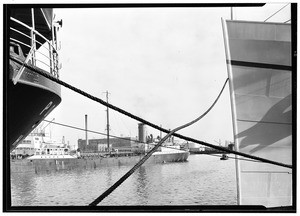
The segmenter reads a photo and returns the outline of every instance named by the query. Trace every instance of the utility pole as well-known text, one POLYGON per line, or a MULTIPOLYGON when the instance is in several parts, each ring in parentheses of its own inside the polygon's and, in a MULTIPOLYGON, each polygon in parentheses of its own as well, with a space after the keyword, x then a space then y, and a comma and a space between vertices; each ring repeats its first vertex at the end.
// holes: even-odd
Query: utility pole
MULTIPOLYGON (((109 109, 107 105, 107 129, 106 127, 107 131, 107 151, 109 152, 110 151, 109 138, 109 129, 110 131, 109 126, 110 128, 109 123, 109 109)), ((106 101, 108 104, 108 96, 109 92, 107 91, 103 93, 106 93, 106 101)))

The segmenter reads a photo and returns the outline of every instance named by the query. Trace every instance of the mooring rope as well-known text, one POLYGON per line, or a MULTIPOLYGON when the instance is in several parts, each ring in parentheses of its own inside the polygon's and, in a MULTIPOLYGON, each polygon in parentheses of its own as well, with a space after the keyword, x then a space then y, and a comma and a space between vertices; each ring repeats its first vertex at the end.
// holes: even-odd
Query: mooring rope
MULTIPOLYGON (((24 64, 25 67, 51 80, 82 95, 103 105, 116 111, 129 117, 145 124, 151 127, 161 131, 168 134, 170 131, 166 129, 152 123, 132 114, 115 106, 108 103, 101 99, 91 95, 75 87, 74 87, 67 83, 54 77, 48 73, 38 68, 32 66, 28 64, 24 64)), ((173 133, 173 136, 175 136, 182 139, 209 147, 229 153, 235 154, 241 156, 252 159, 261 161, 267 163, 292 169, 292 165, 290 165, 278 162, 248 154, 228 149, 220 146, 216 146, 212 144, 181 135, 182 134, 173 133)), ((11 55, 10 59, 20 64, 21 65, 24 63, 11 55)))
POLYGON ((212 105, 209 108, 209 109, 200 116, 192 121, 185 124, 174 129, 170 132, 163 138, 159 141, 157 145, 150 150, 137 164, 123 176, 113 185, 97 198, 91 203, 90 202, 89 206, 95 206, 98 204, 107 196, 112 192, 121 184, 132 174, 133 174, 135 170, 141 166, 159 147, 163 144, 165 140, 177 131, 178 131, 191 125, 195 123, 204 117, 215 105, 219 99, 229 79, 227 78, 224 84, 222 89, 212 105))

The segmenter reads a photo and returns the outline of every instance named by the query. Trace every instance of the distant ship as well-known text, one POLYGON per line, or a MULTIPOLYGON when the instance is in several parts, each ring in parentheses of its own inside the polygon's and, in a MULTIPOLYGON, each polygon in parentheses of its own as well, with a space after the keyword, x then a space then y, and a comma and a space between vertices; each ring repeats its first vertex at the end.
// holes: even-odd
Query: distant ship
MULTIPOLYGON (((56 147, 49 145, 44 145, 43 147, 34 149, 34 154, 24 159, 19 159, 15 158, 11 159, 10 168, 10 173, 18 173, 27 172, 38 173, 55 171, 60 170, 72 170, 104 168, 114 166, 132 166, 139 162, 144 156, 144 154, 134 155, 136 154, 130 154, 126 156, 123 154, 113 154, 109 155, 105 153, 81 154, 77 152, 77 154, 71 154, 68 148, 61 147, 56 147)), ((152 154, 150 158, 146 161, 144 165, 155 164, 160 164, 176 162, 186 162, 189 156, 189 151, 180 150, 177 148, 161 147, 160 150, 152 154)), ((36 135, 35 138, 39 138, 36 135)))
MULTIPOLYGON (((150 151, 157 142, 146 143, 144 140, 146 140, 145 125, 139 123, 139 141, 134 141, 132 146, 127 146, 127 151, 123 152, 124 148, 120 148, 120 152, 116 146, 114 150, 95 151, 94 149, 99 147, 97 143, 90 143, 87 147, 84 139, 84 145, 80 145, 79 149, 71 151, 66 145, 58 145, 45 135, 42 130, 38 131, 37 129, 24 139, 19 145, 11 154, 11 164, 10 162, 11 173, 30 172, 34 172, 36 173, 60 170, 85 169, 91 169, 108 167, 113 166, 132 166, 139 162, 144 157, 146 153, 150 151)), ((190 154, 189 151, 181 149, 180 145, 168 140, 155 152, 151 156, 144 164, 159 164, 177 162, 186 162, 190 154)), ((109 147, 112 149, 113 145, 109 147)))
MULTIPOLYGON (((292 70, 291 63, 292 59, 291 54, 291 25, 283 23, 256 22, 229 20, 223 21, 223 28, 230 90, 233 126, 235 142, 235 148, 237 151, 279 162, 292 165, 292 124, 291 83, 292 70)), ((282 167, 265 163, 261 163, 244 160, 237 160, 237 173, 238 203, 241 205, 262 205, 268 207, 273 207, 292 206, 292 169, 282 167)))
POLYGON ((17 160, 28 159, 28 160, 37 159, 47 159, 72 158, 76 158, 76 156, 70 156, 71 151, 68 145, 64 143, 64 136, 62 141, 58 142, 53 140, 50 136, 46 134, 44 129, 41 129, 41 123, 36 129, 29 134, 26 138, 21 141, 18 145, 10 154, 12 160, 11 165, 17 160))
MULTIPOLYGON (((44 77, 16 62, 10 59, 9 62, 9 69, 7 79, 7 135, 6 140, 11 151, 32 131, 36 128, 36 127, 61 101, 61 87, 56 83, 44 77)), ((53 22, 53 9, 45 8, 25 8, 11 7, 9 11, 10 15, 9 26, 9 57, 28 64, 34 67, 47 72, 54 77, 59 78, 58 47, 57 32, 63 22, 53 22)))

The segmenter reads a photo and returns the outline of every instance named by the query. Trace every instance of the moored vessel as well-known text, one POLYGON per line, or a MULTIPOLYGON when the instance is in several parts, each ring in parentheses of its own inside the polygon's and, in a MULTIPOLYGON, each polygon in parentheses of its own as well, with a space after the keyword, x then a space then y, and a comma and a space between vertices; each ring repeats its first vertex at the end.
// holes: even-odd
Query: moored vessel
MULTIPOLYGON (((32 133, 22 141, 20 145, 15 151, 25 146, 22 145, 29 145, 30 141, 30 148, 34 148, 34 153, 24 159, 17 159, 15 156, 11 161, 10 173, 33 172, 37 173, 62 170, 90 169, 103 168, 113 166, 133 166, 141 160, 157 143, 139 143, 139 141, 135 141, 133 145, 127 148, 115 146, 114 144, 115 140, 111 139, 110 149, 101 150, 101 144, 98 144, 97 141, 103 142, 103 140, 88 140, 90 145, 86 145, 86 140, 79 140, 80 145, 76 152, 74 149, 72 153, 66 144, 54 142, 42 132, 38 132, 36 128, 35 133, 32 133), (99 151, 94 151, 95 147, 99 151), (127 151, 121 151, 125 149, 127 151)), ((152 155, 144 164, 157 164, 177 162, 186 162, 190 154, 187 150, 182 150, 179 145, 172 142, 166 142, 156 151, 152 155)), ((142 139, 140 136, 140 140, 144 140, 145 132, 142 139)))
MULTIPOLYGON (((138 155, 126 156, 105 156, 97 155, 86 157, 78 157, 77 155, 63 154, 59 155, 49 154, 36 154, 32 156, 25 159, 11 161, 11 173, 29 172, 33 172, 37 173, 54 171, 61 170, 91 169, 111 167, 112 166, 132 166, 139 162, 144 156, 143 154, 138 155)), ((174 150, 168 151, 159 152, 155 152, 145 163, 145 165, 178 162, 186 162, 189 156, 189 152, 185 151, 174 150)))
POLYGON ((28 64, 35 68, 47 72, 54 77, 59 78, 59 71, 58 52, 59 46, 57 37, 57 33, 62 23, 54 22, 53 15, 53 9, 49 8, 25 8, 11 7, 9 11, 10 15, 9 26, 9 57, 10 55, 7 83, 7 143, 11 151, 32 131, 36 128, 36 127, 61 101, 61 90, 60 85, 48 79, 25 67, 23 64, 28 64), (14 59, 24 63, 19 65, 14 59))

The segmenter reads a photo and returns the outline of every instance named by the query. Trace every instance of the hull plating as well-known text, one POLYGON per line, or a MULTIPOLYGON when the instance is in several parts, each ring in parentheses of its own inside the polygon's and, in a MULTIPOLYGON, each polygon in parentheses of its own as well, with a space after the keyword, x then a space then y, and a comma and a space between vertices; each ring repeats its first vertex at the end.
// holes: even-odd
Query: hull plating
MULTIPOLYGON (((67 159, 39 159, 29 160, 25 159, 21 160, 11 161, 11 173, 24 172, 36 172, 34 173, 48 172, 62 170, 85 169, 90 169, 103 168, 113 166, 133 166, 141 160, 143 156, 132 156, 130 157, 111 157, 105 158, 81 159, 67 159)), ((179 153, 169 153, 157 155, 153 155, 142 165, 159 164, 164 163, 179 162, 183 162, 187 161, 189 154, 188 152, 183 152, 179 153)))
POLYGON ((53 110, 61 101, 60 92, 60 86, 48 79, 37 74, 31 70, 25 69, 18 83, 14 85, 11 79, 14 75, 15 64, 11 63, 9 78, 7 82, 7 123, 8 129, 7 140, 11 151, 53 110))
MULTIPOLYGON (((225 41, 228 74, 230 81, 230 88, 232 112, 234 129, 235 144, 238 151, 287 164, 292 164, 292 116, 291 93, 291 27, 289 24, 234 21, 225 21, 223 26, 225 41)), ((238 202, 242 205, 263 205, 267 207, 284 206, 292 205, 292 173, 291 169, 281 167, 265 163, 261 163, 237 160, 238 202)))

